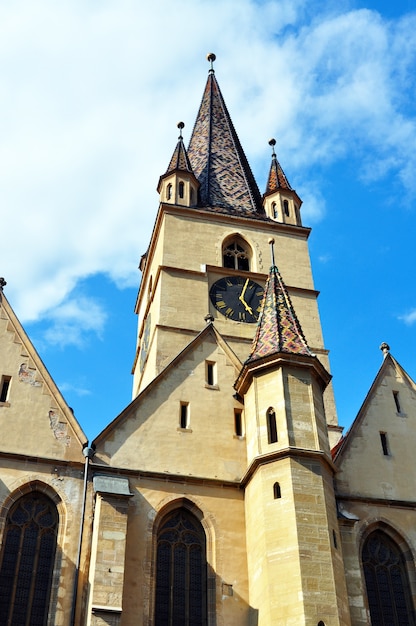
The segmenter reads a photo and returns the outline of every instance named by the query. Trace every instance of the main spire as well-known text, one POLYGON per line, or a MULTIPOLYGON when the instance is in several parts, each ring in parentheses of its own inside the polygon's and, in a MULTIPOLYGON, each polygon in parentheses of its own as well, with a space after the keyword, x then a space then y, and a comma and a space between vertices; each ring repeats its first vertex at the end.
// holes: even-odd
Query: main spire
POLYGON ((270 242, 272 249, 272 264, 266 284, 263 301, 258 323, 256 334, 253 341, 251 353, 246 362, 247 363, 282 352, 291 354, 312 355, 310 351, 287 290, 278 269, 275 264, 273 246, 275 241, 271 238, 270 242))
POLYGON ((188 148, 188 155, 194 173, 200 182, 199 199, 198 205, 233 214, 250 216, 263 215, 262 198, 230 117, 218 84, 213 67, 213 62, 216 57, 211 53, 206 57, 211 64, 205 89, 188 148))

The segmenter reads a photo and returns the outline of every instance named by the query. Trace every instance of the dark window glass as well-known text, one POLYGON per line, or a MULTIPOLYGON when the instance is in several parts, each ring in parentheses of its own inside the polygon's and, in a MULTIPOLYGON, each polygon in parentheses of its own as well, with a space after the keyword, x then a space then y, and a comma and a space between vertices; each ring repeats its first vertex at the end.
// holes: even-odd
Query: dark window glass
POLYGON ((184 196, 184 182, 180 181, 179 184, 179 197, 182 199, 184 196))
POLYGON ((397 412, 400 413, 401 413, 401 408, 399 396, 399 392, 397 391, 393 391, 393 395, 396 407, 397 412))
POLYGON ((207 362, 206 367, 207 384, 211 386, 215 384, 214 371, 214 363, 207 362))
POLYGON ((284 200, 283 203, 284 211, 286 216, 289 216, 289 202, 286 200, 284 200))
POLYGON ((390 455, 389 454, 389 450, 387 438, 387 434, 383 432, 380 433, 380 437, 383 453, 386 456, 390 455))
POLYGON ((267 424, 268 438, 268 442, 269 444, 274 443, 278 441, 276 421, 276 417, 275 413, 273 409, 269 409, 267 412, 267 424))
POLYGON ((184 508, 175 511, 162 523, 157 539, 156 586, 155 609, 155 626, 206 626, 207 622, 206 544, 204 531, 198 520, 184 508))
POLYGON ((7 517, 3 542, 3 548, 0 559, 0 609, 1 623, 13 626, 45 626, 47 622, 52 577, 56 548, 56 539, 58 523, 58 516, 56 508, 52 501, 43 494, 34 492, 21 498, 14 504, 7 517))
POLYGON ((0 392, 0 402, 6 402, 7 400, 8 392, 10 384, 11 377, 5 376, 2 379, 1 383, 0 392))
POLYGON ((248 251, 243 246, 240 242, 236 240, 232 242, 227 244, 223 251, 223 266, 227 268, 237 269, 244 271, 250 271, 250 264, 248 251))
POLYGON ((234 413, 235 431, 235 435, 237 436, 241 436, 243 435, 242 422, 242 412, 239 410, 235 410, 234 413))
POLYGON ((408 578, 403 555, 396 543, 382 531, 377 530, 368 537, 363 547, 362 560, 366 584, 368 603, 372 626, 409 626, 415 624, 413 609, 408 578))
POLYGON ((188 404, 184 403, 181 403, 180 408, 180 427, 184 429, 188 427, 188 404))
POLYGON ((281 498, 281 491, 280 484, 277 482, 273 485, 274 499, 278 499, 281 498))

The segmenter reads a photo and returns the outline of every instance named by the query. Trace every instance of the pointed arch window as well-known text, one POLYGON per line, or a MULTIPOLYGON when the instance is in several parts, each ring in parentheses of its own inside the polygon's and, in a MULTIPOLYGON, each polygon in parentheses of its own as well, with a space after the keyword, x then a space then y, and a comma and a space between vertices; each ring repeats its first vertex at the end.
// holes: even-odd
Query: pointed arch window
POLYGON ((163 521, 157 536, 155 617, 154 626, 207 626, 207 578, 206 545, 205 533, 198 519, 186 509, 182 508, 174 511, 163 521))
POLYGON ((184 197, 184 182, 182 181, 180 181, 178 186, 179 198, 183 199, 184 197))
POLYGON ((227 239, 223 246, 223 266, 227 268, 245 271, 250 271, 250 250, 248 244, 240 237, 235 237, 231 239, 227 239))
POLYGON ((0 555, 0 612, 2 623, 23 626, 44 626, 47 622, 51 588, 57 541, 58 513, 55 505, 46 495, 36 492, 32 492, 18 499, 10 510, 6 520, 2 551, 0 555))
POLYGON ((399 547, 387 534, 379 529, 369 535, 364 544, 362 554, 362 561, 365 579, 371 622, 373 626, 407 626, 414 623, 414 613, 404 556, 399 547))
POLYGON ((267 425, 268 443, 270 444, 278 442, 277 427, 276 420, 276 416, 275 412, 273 408, 269 408, 266 415, 267 421, 267 425))

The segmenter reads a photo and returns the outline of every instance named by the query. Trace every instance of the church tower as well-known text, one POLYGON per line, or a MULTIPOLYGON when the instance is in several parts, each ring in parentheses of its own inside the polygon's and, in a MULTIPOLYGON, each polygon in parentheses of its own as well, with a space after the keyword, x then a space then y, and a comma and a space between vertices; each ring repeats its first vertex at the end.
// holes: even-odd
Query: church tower
MULTIPOLYGON (((272 139, 272 159, 265 195, 261 195, 233 125, 213 69, 215 55, 209 54, 210 70, 188 149, 184 146, 182 134, 184 124, 180 122, 180 136, 166 172, 159 180, 160 204, 149 247, 141 261, 142 280, 136 306, 139 319, 136 357, 134 365, 133 398, 137 396, 166 366, 200 331, 205 316, 211 316, 219 332, 224 335, 237 356, 244 361, 249 351, 259 313, 259 307, 268 269, 268 238, 275 238, 277 261, 312 350, 329 370, 328 353, 324 346, 317 303, 318 292, 314 288, 307 241, 311 230, 302 225, 300 212, 301 200, 290 184, 277 159, 272 139), (253 306, 247 306, 247 298, 252 298, 253 306)), ((340 437, 331 384, 324 395, 332 445, 340 437)))
POLYGON ((167 168, 158 183, 159 206, 149 246, 140 263, 142 278, 136 308, 139 317, 132 403, 95 439, 96 501, 89 604, 92 614, 108 612, 118 584, 117 607, 122 622, 165 626, 169 623, 238 626, 283 624, 345 626, 349 623, 340 597, 344 589, 341 555, 334 542, 338 539, 328 431, 337 437, 338 429, 331 391, 327 351, 324 347, 308 249, 309 229, 301 224, 301 201, 282 170, 272 141, 271 163, 265 195, 260 193, 230 117, 212 66, 216 55, 209 54, 210 69, 188 148, 183 144, 184 123, 178 123, 180 134, 167 168), (106 537, 109 531, 121 539, 115 548, 117 568, 108 573, 106 537), (285 284, 274 266, 269 277, 270 239, 274 239, 276 262, 285 284), (117 498, 119 515, 111 512, 117 498), (270 343, 272 352, 261 352, 270 343), (319 574, 312 571, 318 562, 319 574))

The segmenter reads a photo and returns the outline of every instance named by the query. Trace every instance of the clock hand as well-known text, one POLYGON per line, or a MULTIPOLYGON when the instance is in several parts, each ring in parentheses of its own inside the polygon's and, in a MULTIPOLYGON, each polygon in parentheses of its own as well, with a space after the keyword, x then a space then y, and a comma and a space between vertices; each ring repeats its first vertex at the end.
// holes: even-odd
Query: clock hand
POLYGON ((244 298, 245 292, 247 288, 249 281, 249 279, 247 279, 242 290, 241 295, 240 293, 239 299, 242 303, 246 310, 252 315, 253 315, 253 313, 251 307, 245 302, 244 298))

